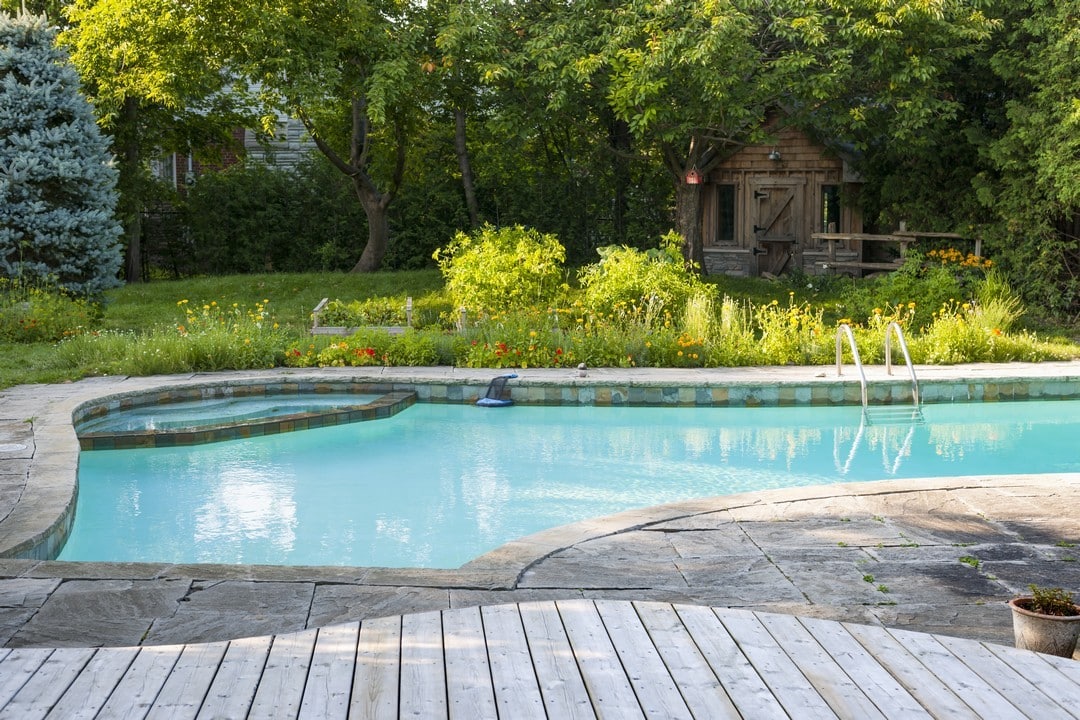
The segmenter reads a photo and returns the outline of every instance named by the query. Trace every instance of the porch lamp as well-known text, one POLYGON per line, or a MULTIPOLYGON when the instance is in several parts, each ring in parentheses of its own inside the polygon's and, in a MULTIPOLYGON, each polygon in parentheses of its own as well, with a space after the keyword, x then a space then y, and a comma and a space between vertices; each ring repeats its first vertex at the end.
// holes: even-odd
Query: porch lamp
POLYGON ((779 162, 782 158, 781 154, 779 150, 774 148, 768 153, 768 159, 775 162, 779 162))
POLYGON ((703 178, 701 173, 695 167, 686 172, 685 179, 685 183, 689 185, 697 185, 703 183, 703 178))

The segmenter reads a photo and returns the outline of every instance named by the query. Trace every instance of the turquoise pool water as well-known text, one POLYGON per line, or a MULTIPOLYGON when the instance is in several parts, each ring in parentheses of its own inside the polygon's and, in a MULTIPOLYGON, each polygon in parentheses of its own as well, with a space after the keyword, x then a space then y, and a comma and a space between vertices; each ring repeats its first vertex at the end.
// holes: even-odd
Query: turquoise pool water
POLYGON ((81 456, 79 497, 73 532, 59 559, 74 560, 382 566, 453 568, 508 541, 547 528, 628 509, 679 500, 764 489, 891 478, 1079 471, 1080 401, 926 405, 926 424, 861 426, 858 407, 706 408, 517 407, 486 410, 466 405, 416 405, 388 419, 193 447, 84 452, 81 456))

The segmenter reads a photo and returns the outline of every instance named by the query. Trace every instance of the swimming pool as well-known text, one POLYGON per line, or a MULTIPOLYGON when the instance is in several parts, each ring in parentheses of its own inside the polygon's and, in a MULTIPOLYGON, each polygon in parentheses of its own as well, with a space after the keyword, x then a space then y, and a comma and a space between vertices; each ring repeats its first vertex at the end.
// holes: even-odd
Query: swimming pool
POLYGON ((382 566, 452 568, 514 539, 547 528, 627 509, 686 499, 781 487, 911 477, 1079 471, 1080 457, 1068 450, 1080 432, 1080 402, 1035 401, 1015 403, 925 405, 925 424, 862 425, 859 407, 678 408, 521 406, 489 411, 466 405, 419 404, 384 420, 195 447, 83 452, 74 528, 58 559, 72 560, 382 566))

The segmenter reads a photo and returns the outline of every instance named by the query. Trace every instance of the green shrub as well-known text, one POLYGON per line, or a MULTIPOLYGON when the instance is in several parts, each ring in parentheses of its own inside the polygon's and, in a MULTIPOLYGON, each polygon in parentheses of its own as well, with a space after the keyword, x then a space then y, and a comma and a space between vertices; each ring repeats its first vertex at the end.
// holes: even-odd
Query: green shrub
POLYGON ((87 331, 100 317, 100 307, 82 298, 74 297, 56 285, 34 281, 29 282, 0 278, 0 341, 24 343, 55 341, 87 331))
POLYGON ((691 296, 715 296, 715 286, 702 282, 696 273, 687 268, 681 254, 681 237, 672 232, 661 238, 661 248, 643 251, 624 246, 599 248, 600 262, 584 267, 579 274, 579 280, 584 292, 584 303, 590 311, 606 314, 620 312, 644 316, 651 313, 654 317, 661 308, 674 316, 681 316, 691 296))
POLYGON ((911 303, 915 304, 915 312, 911 320, 911 328, 916 329, 923 328, 932 323, 935 310, 952 300, 969 299, 982 275, 982 269, 955 264, 927 263, 925 257, 916 251, 910 250, 903 266, 895 272, 855 284, 852 291, 842 298, 843 314, 850 318, 870 317, 876 308, 907 306, 911 303))
POLYGON ((554 301, 559 290, 564 270, 565 250, 555 237, 518 226, 497 229, 488 225, 471 235, 459 232, 449 244, 435 252, 433 256, 446 280, 446 291, 456 307, 466 308, 471 313, 490 314, 533 307, 546 306, 554 301))

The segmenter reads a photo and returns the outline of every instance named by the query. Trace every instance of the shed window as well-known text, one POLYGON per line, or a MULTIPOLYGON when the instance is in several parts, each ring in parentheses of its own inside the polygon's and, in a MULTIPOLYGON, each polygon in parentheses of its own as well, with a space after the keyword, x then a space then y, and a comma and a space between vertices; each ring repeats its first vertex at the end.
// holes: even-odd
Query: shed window
POLYGON ((835 185, 822 185, 821 202, 820 225, 819 232, 832 233, 840 232, 840 209, 839 186, 835 185))

